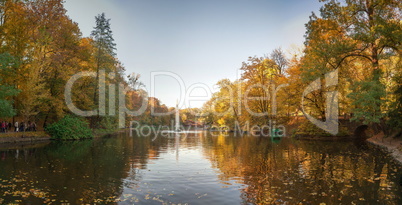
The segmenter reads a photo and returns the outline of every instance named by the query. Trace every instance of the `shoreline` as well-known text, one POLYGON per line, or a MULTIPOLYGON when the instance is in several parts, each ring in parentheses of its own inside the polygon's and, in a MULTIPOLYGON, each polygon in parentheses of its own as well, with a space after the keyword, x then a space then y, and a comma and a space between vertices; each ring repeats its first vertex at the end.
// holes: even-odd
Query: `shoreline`
MULTIPOLYGON (((0 133, 0 145, 8 144, 29 143, 44 142, 48 141, 50 142, 52 140, 50 136, 46 133, 43 131, 38 131, 36 132, 18 132, 0 133)), ((116 129, 118 130, 110 131, 105 131, 99 130, 93 131, 94 133, 94 139, 103 137, 109 135, 118 134, 118 133, 127 131, 127 129, 116 129)))
POLYGON ((11 144, 16 143, 33 142, 37 142, 50 141, 50 136, 49 136, 44 132, 39 131, 37 132, 21 132, 15 133, 17 132, 12 132, 8 133, 0 134, 0 144, 11 144))
POLYGON ((395 139, 391 137, 386 137, 381 133, 379 134, 368 139, 367 138, 367 142, 374 145, 382 150, 386 153, 390 155, 393 159, 401 165, 402 165, 402 140, 400 139, 395 139))
MULTIPOLYGON (((402 139, 397 139, 390 137, 385 137, 383 133, 379 134, 367 139, 367 142, 379 148, 383 151, 388 154, 397 162, 402 165, 402 139)), ((0 145, 5 145, 25 143, 30 143, 51 142, 51 137, 44 132, 38 131, 40 132, 24 132, 4 134, 6 136, 0 136, 0 145)), ((121 129, 111 133, 98 133, 98 137, 127 131, 127 129, 121 129)), ((352 140, 344 137, 334 138, 327 139, 324 141, 345 140, 352 140)), ((302 140, 313 141, 318 139, 297 139, 302 140)))

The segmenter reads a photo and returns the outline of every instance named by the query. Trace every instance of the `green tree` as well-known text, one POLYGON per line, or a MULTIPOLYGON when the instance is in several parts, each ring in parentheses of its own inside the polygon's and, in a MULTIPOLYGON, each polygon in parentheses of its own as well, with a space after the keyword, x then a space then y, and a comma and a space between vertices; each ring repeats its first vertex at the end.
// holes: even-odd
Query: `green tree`
MULTIPOLYGON (((0 117, 12 117, 16 114, 16 110, 14 109, 12 104, 12 100, 9 99, 10 96, 14 96, 18 94, 19 90, 16 89, 12 86, 6 85, 2 83, 2 79, 0 77, 0 117)), ((2 53, 4 54, 0 54, 0 72, 3 73, 7 73, 11 70, 10 67, 14 66, 16 63, 16 59, 9 54, 7 53, 2 53)))
MULTIPOLYGON (((102 100, 101 96, 105 96, 106 88, 100 89, 98 84, 100 78, 106 76, 100 76, 101 70, 103 70, 107 73, 114 72, 117 74, 116 65, 117 62, 115 58, 116 54, 115 52, 116 48, 116 44, 114 42, 113 34, 111 28, 110 19, 106 19, 105 12, 95 17, 96 25, 90 36, 93 38, 94 48, 96 49, 95 54, 95 61, 96 79, 94 87, 94 94, 93 98, 95 107, 96 108, 107 106, 100 103, 104 100, 102 100)), ((97 128, 101 126, 101 120, 100 116, 107 113, 99 113, 99 115, 92 118, 91 121, 91 127, 97 128)), ((110 122, 110 118, 106 121, 110 122)), ((104 102, 107 104, 109 102, 104 102)))
POLYGON ((397 85, 395 89, 394 93, 396 97, 395 101, 392 104, 392 108, 388 114, 390 118, 389 124, 392 128, 397 129, 402 129, 402 75, 398 75, 400 76, 395 77, 395 82, 396 80, 397 85))

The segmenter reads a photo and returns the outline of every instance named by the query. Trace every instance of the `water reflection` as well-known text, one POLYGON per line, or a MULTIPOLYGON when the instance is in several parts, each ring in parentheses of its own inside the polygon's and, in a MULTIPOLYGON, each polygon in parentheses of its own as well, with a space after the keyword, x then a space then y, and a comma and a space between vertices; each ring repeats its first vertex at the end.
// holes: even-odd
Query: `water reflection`
POLYGON ((398 173, 402 169, 377 150, 369 148, 367 144, 359 142, 314 142, 296 141, 286 138, 276 141, 262 137, 211 136, 204 133, 197 133, 152 137, 130 136, 125 132, 118 135, 96 140, 75 142, 54 142, 47 144, 17 147, 0 147, 0 194, 0 204, 14 202, 26 204, 57 203, 86 204, 101 203, 130 204, 134 203, 161 204, 176 204, 180 203, 199 204, 295 204, 299 203, 306 204, 348 204, 352 203, 361 204, 373 203, 390 204, 401 204, 402 191, 399 185, 398 173))
POLYGON ((357 147, 351 142, 312 142, 294 141, 290 139, 284 139, 278 144, 272 143, 265 138, 240 137, 234 138, 220 136, 212 139, 205 150, 214 165, 221 170, 220 179, 225 181, 234 178, 243 177, 241 182, 249 186, 243 190, 246 196, 244 200, 251 203, 286 203, 293 204, 301 202, 309 204, 330 203, 328 204, 343 203, 385 202, 393 204, 401 204, 401 192, 398 182, 398 167, 383 155, 375 151, 368 150, 361 146, 357 147))
POLYGON ((54 200, 61 202, 68 202, 74 204, 90 203, 97 199, 105 199, 121 194, 122 178, 128 177, 127 155, 121 154, 125 151, 127 147, 122 145, 122 141, 111 139, 104 140, 95 142, 91 141, 71 142, 54 142, 47 146, 40 148, 1 150, 1 155, 5 156, 0 163, 0 178, 2 197, 6 202, 23 202, 29 204, 38 204, 50 202, 54 200), (23 153, 23 157, 10 157, 18 153, 23 153))

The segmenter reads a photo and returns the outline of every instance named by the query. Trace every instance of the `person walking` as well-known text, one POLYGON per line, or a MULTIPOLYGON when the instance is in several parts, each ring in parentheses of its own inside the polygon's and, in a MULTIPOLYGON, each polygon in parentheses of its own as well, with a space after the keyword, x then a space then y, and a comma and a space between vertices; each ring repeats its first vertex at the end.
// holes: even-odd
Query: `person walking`
POLYGON ((32 125, 32 131, 36 132, 37 131, 36 128, 37 126, 35 122, 33 122, 32 125))
POLYGON ((26 131, 31 131, 31 125, 32 127, 31 121, 28 121, 26 128, 26 131))
POLYGON ((0 125, 1 125, 1 132, 5 133, 5 123, 3 120, 0 125))
POLYGON ((15 132, 19 132, 19 124, 17 120, 14 124, 15 130, 15 132))
POLYGON ((20 123, 20 131, 23 132, 25 131, 25 125, 23 121, 20 123))

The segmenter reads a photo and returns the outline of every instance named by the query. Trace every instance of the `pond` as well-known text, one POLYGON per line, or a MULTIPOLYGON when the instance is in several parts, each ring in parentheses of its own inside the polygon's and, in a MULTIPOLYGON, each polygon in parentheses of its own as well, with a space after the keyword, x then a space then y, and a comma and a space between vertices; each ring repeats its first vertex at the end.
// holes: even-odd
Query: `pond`
POLYGON ((5 147, 0 148, 0 204, 14 203, 23 204, 41 204, 45 203, 64 204, 298 204, 402 204, 402 190, 400 185, 401 167, 380 151, 363 142, 329 142, 299 141, 288 138, 273 141, 271 138, 259 137, 195 133, 154 137, 130 136, 128 132, 89 141, 69 142, 53 142, 42 144, 5 147))

